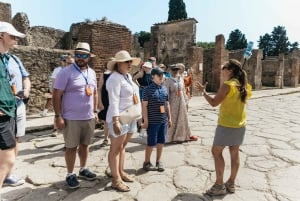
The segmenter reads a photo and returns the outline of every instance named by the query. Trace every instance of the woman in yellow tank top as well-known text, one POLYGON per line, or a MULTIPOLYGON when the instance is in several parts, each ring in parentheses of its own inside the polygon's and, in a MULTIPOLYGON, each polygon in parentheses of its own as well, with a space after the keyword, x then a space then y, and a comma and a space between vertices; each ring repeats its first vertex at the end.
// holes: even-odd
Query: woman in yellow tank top
POLYGON ((239 147, 242 143, 245 135, 246 115, 245 108, 246 100, 252 95, 251 86, 248 84, 246 72, 243 70, 240 62, 234 59, 230 59, 222 68, 223 75, 226 81, 222 84, 214 98, 208 95, 205 90, 207 83, 203 85, 199 83, 196 84, 196 88, 201 92, 202 92, 204 97, 210 105, 214 107, 220 104, 218 123, 215 134, 212 149, 216 172, 216 182, 206 193, 210 195, 219 195, 226 194, 226 192, 233 193, 235 192, 235 181, 239 167, 240 162, 239 153, 239 147), (222 153, 226 146, 229 146, 231 161, 231 175, 225 184, 223 180, 225 162, 222 153))

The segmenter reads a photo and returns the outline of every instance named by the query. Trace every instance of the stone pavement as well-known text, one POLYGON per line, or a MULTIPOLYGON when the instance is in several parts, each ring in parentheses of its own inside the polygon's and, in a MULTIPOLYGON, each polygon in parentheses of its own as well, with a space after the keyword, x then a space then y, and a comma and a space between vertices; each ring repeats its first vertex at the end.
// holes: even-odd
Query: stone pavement
MULTIPOLYGON (((144 147, 146 139, 135 134, 127 147, 125 168, 128 173, 135 176, 136 181, 128 184, 132 190, 126 193, 116 192, 110 188, 110 178, 105 175, 105 171, 108 165, 107 158, 109 147, 100 148, 103 136, 102 130, 96 130, 96 134, 91 147, 90 157, 88 162, 90 169, 98 174, 97 180, 90 182, 81 180, 81 188, 74 190, 69 190, 64 182, 66 172, 63 149, 64 145, 62 135, 55 137, 50 137, 53 114, 42 118, 37 115, 28 116, 27 125, 27 134, 20 145, 20 151, 13 173, 26 179, 26 183, 18 187, 5 187, 1 189, 2 197, 9 200, 36 201, 54 201, 58 200, 73 201, 83 200, 88 201, 136 200, 141 201, 210 201, 214 200, 231 201, 300 201, 300 159, 299 155, 300 145, 300 88, 286 88, 280 89, 254 91, 253 97, 248 103, 248 122, 246 136, 244 144, 240 149, 241 163, 237 181, 237 190, 235 194, 228 194, 224 196, 210 197, 202 193, 214 183, 215 176, 213 160, 210 151, 217 120, 218 108, 213 108, 206 103, 203 97, 193 97, 190 103, 189 116, 192 133, 201 138, 197 141, 171 145, 166 145, 163 154, 163 160, 166 168, 166 172, 146 172, 141 169, 144 157, 144 147)), ((225 181, 229 174, 230 157, 226 149, 224 155, 226 166, 225 181)), ((155 150, 152 155, 152 162, 155 162, 155 150)), ((75 171, 78 172, 78 159, 75 171)))

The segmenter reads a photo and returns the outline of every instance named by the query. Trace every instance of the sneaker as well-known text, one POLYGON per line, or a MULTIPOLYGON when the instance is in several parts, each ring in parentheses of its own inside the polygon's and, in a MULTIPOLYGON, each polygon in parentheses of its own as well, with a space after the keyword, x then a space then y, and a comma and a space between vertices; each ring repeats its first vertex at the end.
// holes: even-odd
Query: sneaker
POLYGON ((9 175, 11 176, 6 177, 3 183, 3 186, 12 186, 14 187, 22 185, 26 182, 25 181, 24 179, 21 179, 13 175, 9 175))
POLYGON ((156 162, 156 167, 159 172, 163 172, 165 170, 162 162, 156 162))
POLYGON ((93 173, 88 169, 86 169, 88 168, 84 169, 81 171, 79 171, 79 176, 77 177, 88 180, 90 181, 95 180, 97 175, 93 173))
POLYGON ((74 189, 80 187, 80 185, 75 174, 73 174, 71 175, 66 177, 66 181, 70 189, 74 189))
POLYGON ((226 194, 227 190, 226 192, 226 188, 224 184, 220 185, 218 184, 214 184, 211 188, 206 191, 207 194, 211 196, 222 195, 226 194))
POLYGON ((146 171, 155 171, 156 170, 155 167, 150 163, 152 162, 144 162, 143 165, 143 169, 146 171))

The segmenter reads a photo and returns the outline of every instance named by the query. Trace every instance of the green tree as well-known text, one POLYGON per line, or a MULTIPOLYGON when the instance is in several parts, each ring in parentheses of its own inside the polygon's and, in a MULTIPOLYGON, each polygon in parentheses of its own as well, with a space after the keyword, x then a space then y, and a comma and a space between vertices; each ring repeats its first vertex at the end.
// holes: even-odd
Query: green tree
POLYGON ((291 44, 289 50, 290 48, 290 52, 291 52, 296 49, 299 50, 299 46, 298 48, 299 44, 298 42, 295 42, 291 44))
POLYGON ((264 55, 265 56, 278 56, 280 52, 281 53, 288 54, 292 49, 297 48, 298 48, 298 43, 296 42, 292 44, 289 42, 285 28, 286 27, 280 26, 276 26, 278 27, 274 27, 272 33, 270 34, 265 34, 264 36, 260 36, 260 38, 258 42, 259 43, 258 47, 261 49, 263 49, 264 55))
POLYGON ((231 50, 243 49, 247 47, 247 39, 246 39, 244 34, 238 29, 235 29, 235 30, 231 32, 228 39, 226 43, 226 49, 231 50))
POLYGON ((151 33, 144 31, 139 31, 141 32, 137 32, 134 34, 138 37, 138 41, 141 47, 144 47, 144 43, 150 41, 151 39, 151 33))
POLYGON ((266 33, 264 36, 260 36, 258 43, 259 43, 258 45, 259 49, 262 49, 263 51, 263 56, 264 58, 270 54, 270 50, 272 49, 272 45, 271 44, 272 38, 270 34, 266 33))
POLYGON ((201 48, 208 49, 216 47, 215 46, 215 42, 197 42, 196 46, 199 47, 203 47, 201 48))
POLYGON ((184 0, 170 0, 169 3, 168 22, 169 21, 181 19, 187 19, 187 14, 185 4, 183 1, 184 0))

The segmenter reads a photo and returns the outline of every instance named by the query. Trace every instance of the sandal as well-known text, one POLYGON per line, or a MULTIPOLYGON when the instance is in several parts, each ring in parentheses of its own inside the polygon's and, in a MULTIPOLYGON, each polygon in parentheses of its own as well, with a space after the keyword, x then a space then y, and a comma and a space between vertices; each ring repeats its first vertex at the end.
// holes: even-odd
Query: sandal
POLYGON ((121 176, 122 180, 125 182, 134 182, 134 181, 133 177, 132 177, 127 174, 125 174, 121 176))
POLYGON ((225 184, 225 186, 228 192, 231 193, 235 193, 235 184, 231 182, 228 180, 225 184))
POLYGON ((206 191, 206 195, 207 194, 211 196, 219 195, 223 195, 226 194, 226 188, 224 184, 220 185, 218 184, 214 184, 211 188, 206 191))
POLYGON ((192 135, 191 137, 190 135, 190 140, 193 141, 197 141, 198 140, 198 136, 192 135))
POLYGON ((106 139, 104 140, 103 141, 101 145, 100 143, 100 147, 103 147, 108 146, 108 140, 106 139))
POLYGON ((130 191, 130 187, 123 183, 122 181, 118 180, 119 181, 112 182, 112 183, 111 187, 116 190, 122 192, 126 192, 130 191))

